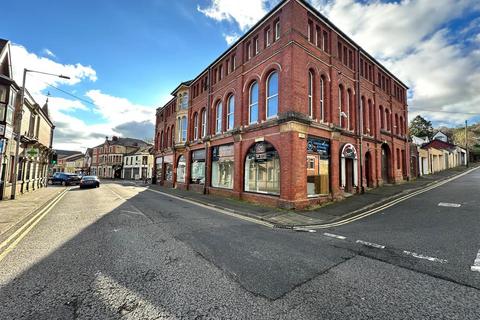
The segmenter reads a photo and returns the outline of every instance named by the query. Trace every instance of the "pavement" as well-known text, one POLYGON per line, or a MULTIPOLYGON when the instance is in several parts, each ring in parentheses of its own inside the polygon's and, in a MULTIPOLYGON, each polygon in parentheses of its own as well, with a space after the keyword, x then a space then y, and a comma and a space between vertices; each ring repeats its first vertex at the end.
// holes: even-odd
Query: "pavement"
MULTIPOLYGON (((156 185, 148 186, 153 189, 167 194, 186 199, 212 207, 224 210, 270 223, 280 228, 287 228, 322 225, 337 222, 362 213, 381 205, 458 175, 478 166, 477 164, 469 168, 460 167, 421 177, 405 183, 390 185, 368 190, 364 193, 354 195, 340 201, 331 202, 321 207, 310 210, 301 210, 294 211, 259 205, 254 204, 244 201, 212 195, 205 195, 193 191, 173 189, 156 185)), ((142 186, 146 186, 143 182, 121 181, 117 181, 118 183, 142 186)))
POLYGON ((19 195, 16 200, 4 200, 0 201, 0 241, 16 229, 16 227, 20 225, 39 210, 47 204, 66 188, 63 187, 50 186, 46 188, 41 188, 31 192, 19 195))
POLYGON ((405 201, 360 221, 311 233, 269 227, 220 213, 213 208, 158 192, 140 185, 106 182, 99 188, 82 190, 72 187, 31 230, 0 259, 0 319, 287 319, 480 319, 480 273, 469 271, 480 248, 480 221, 478 217, 480 186, 479 170, 405 201), (438 206, 439 202, 455 202, 461 206, 452 208, 438 206))

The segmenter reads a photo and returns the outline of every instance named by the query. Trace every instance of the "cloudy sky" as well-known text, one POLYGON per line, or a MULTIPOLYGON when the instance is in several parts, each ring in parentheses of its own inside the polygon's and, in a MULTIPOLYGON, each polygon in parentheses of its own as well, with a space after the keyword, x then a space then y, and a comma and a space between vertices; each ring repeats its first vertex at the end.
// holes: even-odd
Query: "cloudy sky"
MULTIPOLYGON (((2 3, 2 11, 8 12, 0 22, 0 38, 11 39, 14 76, 19 84, 23 67, 32 69, 68 75, 72 80, 30 74, 26 86, 40 104, 44 103, 46 94, 50 93, 50 112, 57 127, 54 142, 56 148, 81 150, 101 143, 105 136, 119 135, 140 138, 152 138, 155 109, 170 99, 169 94, 179 82, 193 78, 234 41, 260 19, 279 0, 184 0, 180 1, 160 0, 131 1, 127 0, 77 1, 51 0, 19 0, 2 3)), ((378 59, 411 88, 409 95, 410 117, 421 114, 438 125, 458 126, 465 121, 476 122, 480 120, 480 0, 406 0, 402 1, 332 0, 309 0, 312 4, 365 49, 378 59)))

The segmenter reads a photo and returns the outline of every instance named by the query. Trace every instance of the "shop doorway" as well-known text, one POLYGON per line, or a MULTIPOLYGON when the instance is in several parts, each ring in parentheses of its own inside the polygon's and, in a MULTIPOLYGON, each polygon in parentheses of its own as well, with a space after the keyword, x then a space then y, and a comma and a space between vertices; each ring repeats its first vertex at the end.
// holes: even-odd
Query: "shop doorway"
POLYGON ((358 185, 358 161, 357 152, 355 148, 352 144, 346 144, 343 148, 341 154, 341 186, 346 193, 352 193, 358 185))

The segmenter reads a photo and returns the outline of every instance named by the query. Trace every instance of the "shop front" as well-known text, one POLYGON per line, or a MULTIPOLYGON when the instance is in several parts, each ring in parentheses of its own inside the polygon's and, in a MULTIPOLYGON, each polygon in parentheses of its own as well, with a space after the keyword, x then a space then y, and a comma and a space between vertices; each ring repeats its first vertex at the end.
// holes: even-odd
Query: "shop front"
POLYGON ((172 187, 174 182, 173 179, 174 175, 173 166, 173 155, 167 155, 163 157, 164 169, 164 180, 168 186, 172 187))
POLYGON ((249 149, 246 157, 244 174, 245 176, 244 190, 247 192, 257 193, 273 195, 280 195, 280 158, 277 150, 270 143, 261 141, 255 144, 249 149))
POLYGON ((308 197, 313 197, 326 196, 330 194, 330 185, 329 181, 330 177, 330 141, 325 139, 310 137, 307 142, 307 193, 308 197))
POLYGON ((212 176, 211 183, 212 187, 216 188, 229 189, 233 189, 234 177, 234 144, 227 144, 229 145, 216 146, 212 148, 212 176))
POLYGON ((198 150, 192 151, 191 156, 191 164, 190 171, 191 175, 190 180, 190 184, 201 185, 205 184, 205 166, 206 156, 205 149, 202 149, 198 150))

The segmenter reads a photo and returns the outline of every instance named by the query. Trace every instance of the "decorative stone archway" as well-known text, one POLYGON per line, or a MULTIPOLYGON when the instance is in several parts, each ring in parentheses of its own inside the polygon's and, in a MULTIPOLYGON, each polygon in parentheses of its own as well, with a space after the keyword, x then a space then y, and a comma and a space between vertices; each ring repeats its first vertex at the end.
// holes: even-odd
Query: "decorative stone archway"
POLYGON ((351 144, 345 144, 341 152, 341 188, 347 192, 351 192, 354 187, 355 189, 358 185, 358 155, 355 147, 351 144))

